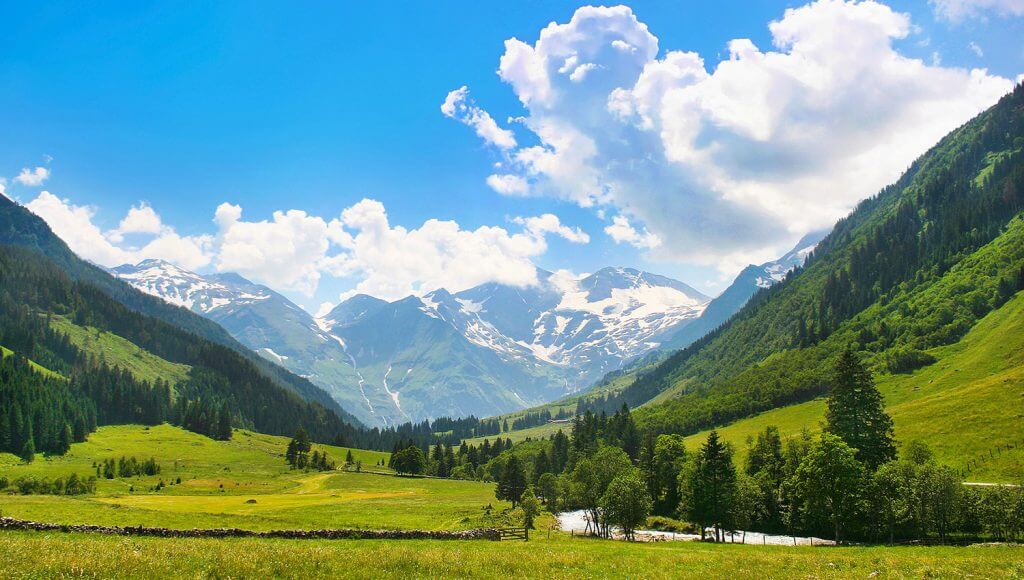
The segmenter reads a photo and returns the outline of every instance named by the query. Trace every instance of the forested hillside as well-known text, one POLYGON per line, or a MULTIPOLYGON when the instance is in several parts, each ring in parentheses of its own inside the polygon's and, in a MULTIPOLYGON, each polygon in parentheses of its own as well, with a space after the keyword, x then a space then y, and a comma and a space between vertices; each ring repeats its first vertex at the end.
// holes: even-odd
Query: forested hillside
POLYGON ((0 243, 33 249, 47 257, 72 280, 88 284, 130 310, 153 318, 202 337, 212 342, 228 347, 249 360, 266 376, 279 385, 296 392, 305 399, 317 402, 350 422, 358 422, 346 413, 326 392, 307 381, 260 357, 239 343, 218 324, 191 312, 139 291, 128 284, 111 276, 105 271, 79 258, 49 227, 43 220, 4 196, 0 194, 0 243))
POLYGON ((0 343, 16 353, 3 361, 2 401, 6 416, 0 424, 0 449, 28 456, 31 449, 62 454, 72 440, 81 441, 97 424, 173 422, 215 437, 230 437, 230 426, 253 428, 270 434, 289 434, 302 425, 319 441, 350 437, 357 429, 326 408, 278 385, 249 359, 229 347, 205 339, 160 320, 133 311, 91 283, 75 280, 37 250, 0 245, 0 343), (103 352, 87 353, 75 346, 66 334, 55 329, 54 318, 58 316, 76 325, 110 332, 169 362, 191 366, 186 379, 173 385, 165 380, 145 381, 126 370, 108 365, 103 352), (60 379, 33 372, 23 356, 67 377, 60 379))
POLYGON ((906 372, 931 362, 924 349, 957 341, 985 314, 997 307, 1024 286, 1024 225, 1013 219, 1024 207, 1024 86, 1018 85, 1013 94, 949 135, 923 156, 894 184, 862 203, 825 238, 802 268, 777 285, 758 293, 737 315, 719 329, 636 378, 626 389, 609 397, 603 407, 613 409, 625 402, 634 407, 657 397, 659 401, 636 414, 639 424, 650 431, 688 433, 778 406, 806 400, 824 393, 828 385, 822 370, 848 344, 863 352, 876 372, 906 372))

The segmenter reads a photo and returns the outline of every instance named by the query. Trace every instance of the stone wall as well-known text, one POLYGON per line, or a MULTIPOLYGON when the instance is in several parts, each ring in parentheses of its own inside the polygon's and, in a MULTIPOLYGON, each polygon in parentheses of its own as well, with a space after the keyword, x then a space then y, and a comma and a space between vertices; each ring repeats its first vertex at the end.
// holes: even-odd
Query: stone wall
POLYGON ((500 540, 499 532, 494 529, 478 529, 459 531, 341 529, 256 531, 233 528, 201 529, 173 529, 156 527, 134 526, 123 527, 119 526, 73 525, 35 522, 0 516, 0 530, 18 530, 55 531, 81 533, 94 533, 114 535, 189 538, 221 538, 236 537, 259 538, 308 539, 384 539, 393 540, 416 539, 455 540, 500 540))

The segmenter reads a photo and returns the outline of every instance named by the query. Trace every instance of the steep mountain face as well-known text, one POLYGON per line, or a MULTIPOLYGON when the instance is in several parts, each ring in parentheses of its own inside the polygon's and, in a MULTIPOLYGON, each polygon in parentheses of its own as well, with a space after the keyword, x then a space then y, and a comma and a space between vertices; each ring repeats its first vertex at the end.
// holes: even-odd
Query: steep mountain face
POLYGON ((879 373, 906 373, 936 360, 928 351, 958 341, 982 316, 999 307, 1024 285, 1024 224, 1018 214, 1024 209, 1024 85, 1019 85, 998 104, 950 134, 916 161, 898 181, 862 203, 820 242, 804 269, 756 295, 722 328, 710 334, 641 375, 606 403, 637 405, 654 400, 637 414, 638 422, 653 431, 688 433, 775 407, 808 400, 823 393, 829 383, 827 373, 836 354, 851 346, 879 373))
POLYGON ((123 265, 110 270, 113 274, 142 291, 193 311, 217 322, 240 342, 266 359, 318 385, 346 408, 356 408, 355 401, 346 396, 358 382, 358 377, 342 344, 334 337, 322 330, 312 316, 288 299, 268 288, 231 273, 200 275, 160 260, 147 260, 135 265, 123 265))
POLYGON ((538 285, 521 288, 489 283, 454 294, 443 290, 390 303, 360 295, 343 302, 318 323, 344 344, 360 375, 359 390, 365 406, 378 416, 390 413, 389 421, 427 416, 476 414, 491 415, 542 403, 587 387, 599 376, 658 346, 663 336, 698 317, 710 298, 679 281, 631 269, 606 268, 578 280, 538 270, 538 285))
POLYGON ((283 296, 234 274, 198 275, 162 261, 149 260, 112 269, 115 275, 139 289, 214 320, 255 352, 324 388, 340 404, 368 424, 387 425, 439 416, 492 415, 538 404, 584 389, 600 376, 659 346, 666 336, 698 318, 710 299, 682 282, 632 269, 608 268, 578 279, 538 270, 538 285, 520 288, 488 283, 456 294, 442 290, 389 303, 363 294, 351 297, 317 320, 283 296))
POLYGON ((758 290, 769 287, 785 279, 786 275, 804 264, 820 241, 829 233, 827 229, 806 234, 795 247, 780 258, 760 265, 750 265, 744 268, 728 288, 710 302, 700 317, 691 324, 685 326, 675 333, 662 346, 662 350, 669 351, 685 348, 724 323, 732 316, 739 311, 758 290))

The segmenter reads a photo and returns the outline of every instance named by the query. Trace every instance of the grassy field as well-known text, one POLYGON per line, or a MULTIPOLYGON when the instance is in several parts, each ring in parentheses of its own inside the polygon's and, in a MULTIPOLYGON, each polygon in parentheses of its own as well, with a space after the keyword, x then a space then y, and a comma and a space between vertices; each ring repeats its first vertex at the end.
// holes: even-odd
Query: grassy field
MULTIPOLYGON (((574 537, 549 529, 554 519, 545 514, 529 542, 394 540, 169 539, 46 532, 0 532, 0 577, 322 577, 618 577, 661 578, 737 576, 767 578, 812 577, 867 577, 876 572, 883 577, 1024 577, 1024 548, 999 546, 960 548, 826 548, 718 545, 676 542, 638 544, 574 537)), ((165 425, 149 428, 134 426, 105 427, 61 458, 40 458, 27 466, 8 454, 0 457, 0 475, 50 477, 92 472, 92 462, 123 455, 157 458, 163 470, 160 476, 100 481, 96 495, 75 497, 0 495, 2 515, 50 522, 159 526, 177 528, 237 527, 256 530, 352 527, 380 529, 462 529, 510 524, 500 513, 508 504, 494 500, 493 484, 346 472, 303 473, 287 470, 282 460, 286 439, 238 431, 230 442, 219 442, 165 425), (183 480, 158 492, 148 490, 157 480, 174 481, 183 480), (488 503, 494 507, 492 516, 483 511, 488 503)), ((368 467, 388 456, 383 453, 352 450, 368 467)), ((333 458, 342 458, 347 449, 323 446, 333 458)))
MULTIPOLYGON (((75 444, 66 456, 47 458, 40 455, 34 463, 24 464, 11 454, 0 454, 0 475, 13 479, 29 476, 50 478, 96 474, 92 463, 123 456, 154 457, 162 467, 160 475, 108 480, 100 478, 95 495, 73 497, 0 495, 0 510, 4 515, 47 522, 161 526, 175 528, 210 527, 235 527, 259 530, 332 528, 343 527, 409 529, 462 529, 495 525, 498 510, 507 505, 493 499, 493 484, 406 477, 384 474, 343 472, 306 473, 288 470, 283 458, 287 439, 238 430, 231 441, 220 442, 167 425, 154 427, 120 426, 100 428, 86 443, 75 444), (150 491, 161 479, 168 485, 160 491, 150 491), (490 517, 483 508, 490 503, 496 508, 490 517)), ((353 449, 354 459, 362 461, 366 470, 387 470, 375 465, 389 454, 353 449)), ((315 446, 341 465, 348 449, 329 446, 315 446)))
MULTIPOLYGON (((897 438, 902 441, 922 440, 932 447, 938 459, 961 470, 970 461, 980 464, 967 474, 967 480, 1019 483, 1024 479, 1024 296, 1019 296, 984 318, 958 343, 932 351, 939 361, 912 374, 878 377, 878 385, 885 398, 888 411, 894 419, 897 438)), ((817 433, 824 416, 825 400, 817 400, 770 411, 717 429, 721 436, 743 454, 746 440, 768 425, 777 425, 784 437, 797 435, 803 427, 817 433)), ((703 432, 687 438, 689 448, 695 448, 708 434, 703 432)))
POLYGON ((59 316, 53 316, 51 324, 53 329, 66 334, 74 345, 86 352, 98 357, 102 356, 108 364, 126 369, 138 379, 152 382, 159 378, 170 382, 172 385, 187 379, 190 369, 188 365, 174 363, 152 354, 120 336, 93 328, 79 326, 59 316))
POLYGON ((278 577, 437 578, 441 577, 530 578, 869 578, 875 576, 885 578, 1024 578, 1024 548, 1000 546, 909 548, 829 548, 722 545, 675 542, 636 544, 605 540, 569 538, 564 535, 536 533, 530 542, 333 540, 327 541, 228 539, 156 539, 9 531, 2 536, 4 556, 0 561, 0 576, 7 578, 44 578, 74 576, 161 577, 278 577))

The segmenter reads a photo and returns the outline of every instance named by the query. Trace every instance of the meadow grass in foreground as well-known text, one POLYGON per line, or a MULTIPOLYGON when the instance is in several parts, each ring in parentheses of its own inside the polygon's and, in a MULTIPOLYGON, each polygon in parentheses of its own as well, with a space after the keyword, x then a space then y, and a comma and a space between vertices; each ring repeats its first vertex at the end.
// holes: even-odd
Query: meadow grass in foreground
MULTIPOLYGON (((499 514, 508 504, 494 499, 494 484, 464 481, 401 477, 388 473, 382 474, 336 471, 319 473, 288 470, 283 457, 287 439, 237 430, 231 441, 217 441, 168 425, 152 427, 130 426, 103 427, 63 457, 40 457, 26 465, 12 455, 0 455, 0 475, 12 480, 28 476, 48 478, 95 474, 93 463, 123 456, 154 457, 162 468, 160 475, 98 481, 97 494, 80 496, 22 495, 0 494, 0 513, 6 516, 53 523, 112 525, 142 525, 183 529, 190 528, 235 527, 256 530, 334 528, 413 529, 441 530, 486 527, 507 523, 499 514), (167 485, 160 492, 151 490, 162 479, 167 485), (494 509, 488 514, 484 508, 490 504, 494 509)), ((387 469, 374 466, 380 461, 387 462, 388 453, 352 449, 353 456, 369 469, 387 469)), ((349 449, 317 445, 341 465, 349 449)))
POLYGON ((7 578, 80 576, 119 577, 357 577, 369 578, 506 577, 566 578, 587 577, 671 578, 802 578, 935 577, 1024 578, 1024 548, 1003 546, 902 548, 828 548, 721 545, 675 542, 639 544, 555 535, 549 540, 539 532, 531 542, 342 540, 338 541, 137 538, 34 532, 7 532, 0 535, 5 557, 0 560, 0 576, 7 578))

